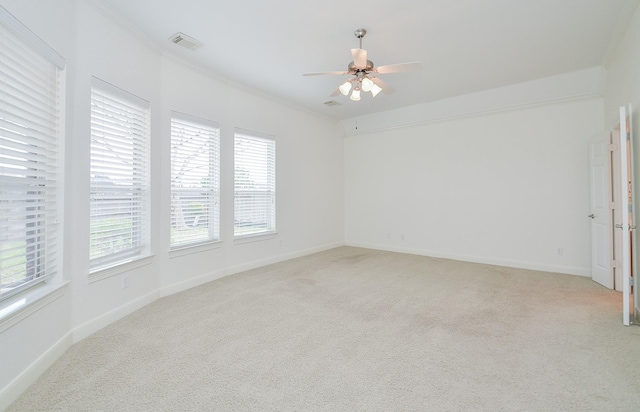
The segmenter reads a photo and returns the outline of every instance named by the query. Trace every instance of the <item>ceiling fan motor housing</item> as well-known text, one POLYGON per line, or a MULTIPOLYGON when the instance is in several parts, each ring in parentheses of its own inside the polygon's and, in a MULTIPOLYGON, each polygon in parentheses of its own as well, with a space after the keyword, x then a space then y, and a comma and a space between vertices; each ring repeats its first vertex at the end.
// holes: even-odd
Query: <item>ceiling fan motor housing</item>
POLYGON ((365 72, 373 71, 374 64, 371 60, 367 60, 367 64, 365 68, 360 68, 356 67, 354 62, 353 61, 349 63, 348 68, 348 72, 351 74, 355 74, 359 72, 365 72))

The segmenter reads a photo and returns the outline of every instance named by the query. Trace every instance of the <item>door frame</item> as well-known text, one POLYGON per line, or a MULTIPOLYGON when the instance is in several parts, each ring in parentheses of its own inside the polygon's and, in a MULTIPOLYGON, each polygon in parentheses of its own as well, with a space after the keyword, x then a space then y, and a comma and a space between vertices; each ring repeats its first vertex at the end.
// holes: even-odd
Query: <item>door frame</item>
POLYGON ((621 233, 621 240, 620 247, 622 280, 623 308, 623 324, 628 327, 633 319, 639 315, 634 311, 637 306, 637 296, 634 296, 634 303, 630 300, 632 292, 632 282, 637 285, 636 243, 635 228, 635 203, 634 184, 633 143, 631 121, 631 105, 620 107, 619 139, 620 153, 619 157, 620 183, 619 193, 620 199, 620 219, 615 226, 621 233))
MULTIPOLYGON (((607 147, 607 187, 608 193, 601 193, 611 202, 606 214, 608 226, 607 231, 609 235, 608 254, 611 262, 609 275, 611 282, 600 271, 598 275, 599 280, 594 277, 597 269, 592 259, 592 276, 593 280, 606 286, 622 292, 623 324, 627 326, 631 324, 633 319, 637 324, 640 319, 640 300, 638 287, 640 283, 638 277, 636 227, 634 181, 633 129, 631 124, 632 114, 631 105, 620 107, 618 120, 605 135, 605 139, 598 142, 592 142, 590 149, 590 168, 593 175, 593 152, 596 145, 605 143, 607 147)), ((596 183, 591 175, 592 205, 591 217, 592 247, 592 254, 600 253, 595 244, 594 240, 597 235, 594 220, 595 212, 593 203, 596 183)), ((600 152, 604 151, 601 145, 600 152)), ((604 211, 600 210, 601 216, 604 211)))

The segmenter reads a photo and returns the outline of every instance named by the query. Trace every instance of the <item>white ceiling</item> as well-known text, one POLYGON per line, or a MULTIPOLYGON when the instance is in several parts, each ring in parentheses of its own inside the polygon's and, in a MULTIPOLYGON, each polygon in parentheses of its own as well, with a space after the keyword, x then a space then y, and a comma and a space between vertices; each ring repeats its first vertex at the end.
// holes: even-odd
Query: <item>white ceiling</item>
POLYGON ((313 1, 295 0, 97 0, 100 4, 127 20, 161 48, 210 70, 234 83, 249 87, 291 104, 337 119, 349 118, 479 91, 596 66, 603 65, 621 33, 621 25, 638 0, 330 0, 313 1), (351 59, 350 49, 359 47, 353 31, 361 27, 369 31, 362 42, 375 66, 417 61, 422 63, 423 69, 417 72, 380 75, 397 90, 391 95, 366 96, 359 102, 353 102, 344 96, 328 97, 347 76, 302 77, 302 73, 324 71, 345 70, 351 59), (203 46, 192 52, 167 40, 177 32, 182 32, 202 42, 203 46), (323 103, 331 99, 341 104, 330 108, 323 103))

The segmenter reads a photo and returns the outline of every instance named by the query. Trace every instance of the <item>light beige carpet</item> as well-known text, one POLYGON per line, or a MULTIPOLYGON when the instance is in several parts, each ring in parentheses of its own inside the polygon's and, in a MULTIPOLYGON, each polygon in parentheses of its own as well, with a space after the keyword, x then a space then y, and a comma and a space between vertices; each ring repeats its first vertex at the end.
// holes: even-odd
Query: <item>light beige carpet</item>
POLYGON ((640 328, 621 326, 621 297, 586 278, 345 247, 227 277, 157 301, 73 346, 11 407, 9 411, 210 411, 640 411, 640 328))

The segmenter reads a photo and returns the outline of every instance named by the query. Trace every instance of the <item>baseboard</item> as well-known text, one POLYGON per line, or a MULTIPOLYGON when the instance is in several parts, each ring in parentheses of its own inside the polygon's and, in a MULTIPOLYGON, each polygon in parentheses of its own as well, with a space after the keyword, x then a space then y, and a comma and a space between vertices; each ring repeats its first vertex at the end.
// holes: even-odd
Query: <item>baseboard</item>
POLYGON ((585 268, 556 265, 543 264, 532 262, 527 262, 510 260, 497 258, 476 256, 429 250, 405 248, 383 245, 348 241, 344 244, 348 246, 410 254, 468 262, 486 264, 498 266, 549 272, 567 274, 587 277, 591 277, 591 268, 585 268))
POLYGON ((163 287, 159 288, 159 297, 164 297, 172 295, 204 284, 215 280, 219 279, 228 275, 227 269, 221 269, 216 271, 205 274, 194 278, 179 282, 163 287))
POLYGON ((118 320, 152 303, 159 298, 159 294, 158 289, 141 297, 127 303, 117 308, 74 328, 72 332, 73 339, 73 343, 78 342, 118 320))
POLYGON ((344 246, 344 242, 336 242, 316 247, 305 249, 290 253, 275 256, 264 259, 257 260, 229 267, 212 272, 190 279, 172 284, 159 289, 160 297, 164 297, 190 289, 221 278, 227 276, 268 265, 316 253, 342 246, 344 246))
POLYGON ((227 268, 228 273, 229 275, 246 271, 268 265, 273 264, 292 259, 332 249, 337 247, 344 246, 344 242, 334 242, 336 243, 327 244, 320 246, 301 250, 268 258, 245 263, 227 268))
POLYGON ((30 386, 61 356, 70 348, 73 343, 73 333, 69 332, 38 358, 4 388, 0 392, 0 411, 6 410, 13 402, 17 400, 24 391, 30 386))

